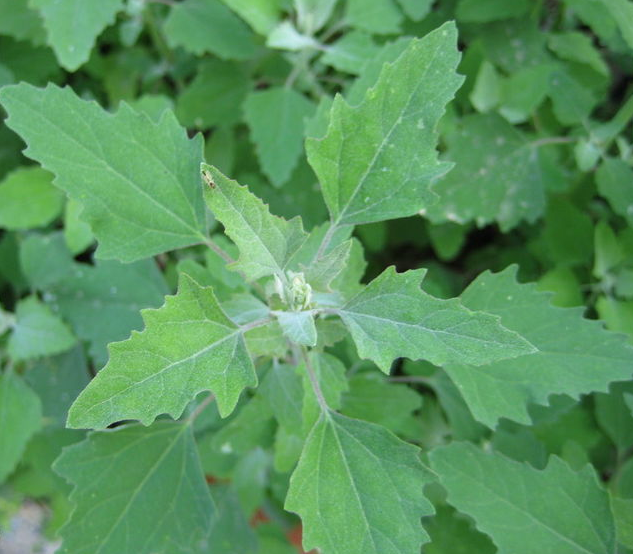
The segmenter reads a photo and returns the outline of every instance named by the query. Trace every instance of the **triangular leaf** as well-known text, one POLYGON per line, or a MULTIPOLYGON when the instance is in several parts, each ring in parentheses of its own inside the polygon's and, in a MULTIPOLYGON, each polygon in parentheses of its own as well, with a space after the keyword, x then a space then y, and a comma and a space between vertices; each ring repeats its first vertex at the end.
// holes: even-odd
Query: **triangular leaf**
POLYGON ((234 324, 222 311, 210 287, 202 287, 185 274, 181 274, 178 295, 167 297, 164 306, 157 310, 144 310, 143 317, 146 327, 142 333, 134 331, 129 340, 110 344, 110 360, 73 404, 69 413, 68 426, 76 428, 103 428, 114 422, 126 419, 137 419, 148 426, 159 414, 166 413, 178 418, 188 403, 201 391, 210 390, 215 394, 220 413, 225 417, 233 410, 244 387, 257 385, 257 377, 244 342, 243 329, 234 324))
POLYGON ((123 0, 100 0, 96 2, 81 0, 65 0, 61 2, 54 0, 28 0, 31 6, 38 9, 42 16, 48 37, 48 42, 53 49, 61 65, 69 71, 74 71, 87 61, 98 35, 109 25, 114 23, 116 14, 123 8, 123 0))
POLYGON ((456 44, 457 33, 454 24, 448 24, 421 39, 412 41, 395 63, 384 66, 376 86, 368 92, 363 103, 357 107, 351 107, 338 95, 331 109, 328 133, 323 139, 308 139, 306 146, 309 161, 320 180, 324 196, 333 221, 337 224, 359 224, 413 215, 434 201, 435 196, 429 189, 430 183, 449 169, 451 164, 438 162, 435 147, 437 140, 436 126, 446 106, 463 80, 454 73, 459 60, 456 44))
POLYGON ((420 459, 417 448, 400 440, 386 429, 374 424, 353 419, 331 412, 322 414, 307 438, 299 463, 291 478, 285 508, 300 515, 304 525, 303 543, 305 551, 316 547, 324 554, 418 554, 422 543, 429 540, 421 525, 420 516, 433 514, 432 505, 425 499, 422 490, 429 479, 420 459))
POLYGON ((203 475, 197 453, 191 426, 161 421, 148 429, 136 425, 122 427, 111 431, 92 433, 82 442, 66 448, 55 463, 54 470, 76 486, 69 497, 75 507, 70 519, 60 532, 64 542, 58 554, 75 554, 80 552, 106 554, 153 554, 159 552, 174 554, 189 554, 200 551, 201 545, 205 543, 215 514, 215 507, 203 475))
POLYGON ((85 206, 81 217, 89 223, 100 244, 96 255, 101 258, 116 258, 128 262, 203 241, 206 228, 204 205, 200 191, 198 174, 202 151, 202 136, 189 140, 171 112, 165 112, 158 123, 152 122, 146 115, 135 112, 125 104, 113 115, 107 113, 95 103, 81 100, 68 88, 62 89, 53 85, 41 90, 24 83, 0 90, 0 100, 9 114, 8 125, 22 136, 28 146, 25 153, 56 174, 55 184, 85 206))
POLYGON ((343 320, 350 330, 357 347, 360 357, 372 359, 384 372, 388 373, 392 362, 397 358, 424 359, 438 365, 468 360, 470 364, 479 365, 495 360, 514 357, 534 351, 533 346, 518 334, 503 327, 498 318, 487 313, 475 312, 464 307, 458 299, 446 300, 437 299, 422 291, 420 285, 426 270, 413 270, 398 274, 392 266, 375 279, 338 311, 343 320))
POLYGON ((308 346, 315 346, 317 342, 317 332, 314 319, 314 314, 310 311, 283 311, 275 313, 281 327, 285 336, 292 341, 298 344, 308 346))
POLYGON ((526 424, 530 423, 527 407, 529 403, 547 404, 550 395, 564 393, 576 398, 581 394, 596 391, 606 392, 610 381, 629 380, 633 372, 633 347, 627 344, 626 337, 605 331, 599 322, 582 319, 583 308, 560 308, 550 305, 548 293, 538 291, 535 284, 519 284, 516 280, 516 267, 496 274, 487 272, 481 275, 463 292, 462 299, 464 305, 473 310, 481 310, 500 316, 502 324, 523 336, 537 348, 536 352, 474 368, 466 365, 450 365, 445 368, 462 393, 475 418, 493 428, 499 418, 504 417, 526 424))
POLYGON ((244 186, 240 186, 237 182, 229 179, 213 166, 202 164, 202 169, 206 184, 204 195, 207 204, 217 219, 224 225, 226 234, 236 243, 240 250, 240 259, 230 267, 241 272, 251 281, 267 275, 277 275, 282 281, 286 280, 285 270, 292 256, 307 238, 300 218, 294 218, 289 221, 271 214, 267 206, 244 186))

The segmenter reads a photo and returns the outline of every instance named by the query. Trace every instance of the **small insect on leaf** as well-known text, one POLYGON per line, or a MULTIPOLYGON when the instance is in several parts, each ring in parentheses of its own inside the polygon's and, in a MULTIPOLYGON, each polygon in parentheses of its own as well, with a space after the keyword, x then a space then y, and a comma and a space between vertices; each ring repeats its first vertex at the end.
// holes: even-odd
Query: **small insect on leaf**
POLYGON ((213 188, 217 187, 213 179, 213 177, 210 171, 202 165, 201 170, 202 177, 204 181, 209 187, 213 188))

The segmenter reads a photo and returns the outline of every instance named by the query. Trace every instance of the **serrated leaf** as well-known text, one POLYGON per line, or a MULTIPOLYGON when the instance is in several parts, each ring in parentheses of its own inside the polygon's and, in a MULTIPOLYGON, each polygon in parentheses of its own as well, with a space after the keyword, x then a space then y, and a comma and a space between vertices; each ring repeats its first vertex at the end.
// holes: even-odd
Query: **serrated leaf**
POLYGON ((232 322, 221 309, 210 287, 202 287, 185 274, 181 274, 178 294, 166 297, 165 305, 157 310, 146 310, 142 313, 146 328, 140 333, 134 331, 129 340, 109 345, 110 360, 73 404, 69 413, 68 426, 75 428, 103 428, 114 422, 126 419, 136 419, 148 426, 159 414, 166 413, 178 418, 186 406, 201 391, 212 390, 223 418, 232 412, 243 389, 257 384, 257 379, 251 359, 244 343, 243 330, 232 322))
POLYGON ((165 112, 159 123, 152 122, 146 115, 135 112, 125 104, 112 116, 94 103, 81 100, 69 88, 61 89, 53 85, 41 90, 23 83, 1 89, 0 100, 9 114, 8 125, 22 136, 29 146, 25 153, 56 174, 55 184, 85 206, 81 216, 89 224, 100 243, 97 256, 101 258, 116 258, 128 262, 203 241, 206 228, 205 213, 199 185, 199 164, 202 157, 202 136, 189 140, 171 112, 165 112))
POLYGON ((277 319, 285 336, 292 341, 298 344, 312 347, 316 345, 317 341, 317 332, 314 320, 314 314, 310 311, 282 311, 274 313, 277 319))
POLYGON ((469 443, 457 443, 432 451, 430 455, 432 468, 439 476, 441 484, 447 489, 449 503, 474 518, 479 529, 489 534, 498 547, 499 554, 532 554, 537 551, 560 554, 612 554, 615 550, 615 532, 607 494, 601 487, 592 468, 588 467, 577 473, 559 458, 552 457, 545 470, 539 471, 526 464, 517 463, 498 454, 486 453, 469 443))
POLYGON ((245 115, 263 172, 275 186, 280 186, 287 182, 296 166, 302 151, 304 131, 304 120, 312 115, 316 106, 303 95, 288 87, 274 87, 263 91, 252 92, 246 99, 243 106, 245 115))
POLYGON ((420 516, 433 514, 433 508, 421 492, 429 477, 420 461, 418 448, 401 441, 386 429, 374 424, 353 419, 331 412, 324 412, 308 436, 299 463, 291 478, 285 508, 300 515, 303 522, 303 544, 305 551, 316 547, 325 554, 418 554, 422 543, 429 540, 420 523, 420 516))
POLYGON ((61 65, 69 71, 74 71, 86 62, 95 43, 96 39, 107 26, 114 23, 116 14, 123 8, 123 0, 100 0, 96 2, 87 2, 83 0, 65 0, 61 2, 54 0, 28 0, 31 6, 38 9, 42 16, 47 33, 48 41, 61 65))
POLYGON ((426 270, 414 270, 398 274, 392 265, 337 311, 351 332, 361 358, 368 358, 375 362, 385 373, 389 372, 392 363, 396 358, 424 359, 440 366, 460 360, 475 365, 485 364, 489 361, 515 357, 534 351, 534 347, 519 334, 508 330, 500 324, 498 318, 488 313, 472 311, 463 306, 458 299, 444 300, 435 298, 422 291, 420 285, 426 270))
POLYGON ((18 40, 29 40, 35 44, 43 44, 46 38, 45 33, 40 16, 35 10, 30 9, 28 5, 29 0, 2 0, 0 3, 0 13, 2 13, 2 18, 0 21, 0 34, 9 35, 18 40))
POLYGON ((535 284, 519 284, 516 280, 516 266, 496 274, 486 272, 479 276, 462 294, 462 302, 467 308, 484 311, 500 316, 503 325, 525 337, 537 348, 536 352, 474 368, 466 365, 450 365, 445 368, 462 393, 475 418, 493 428, 499 418, 504 417, 526 424, 530 423, 527 407, 528 403, 547 404, 550 395, 564 393, 576 398, 581 394, 596 391, 606 392, 610 381, 629 380, 633 371, 633 350, 624 337, 604 330, 599 322, 582 319, 583 308, 558 308, 550 305, 548 293, 538 291, 535 284))
POLYGON ((457 161, 456 167, 433 188, 441 199, 426 212, 433 222, 454 221, 462 223, 475 220, 480 227, 496 220, 504 232, 510 230, 523 220, 533 222, 542 215, 545 207, 545 189, 538 149, 532 145, 520 132, 495 114, 468 116, 462 119, 456 132, 448 137, 448 158, 457 161))
POLYGON ((0 184, 0 226, 10 230, 21 229, 27 229, 45 226, 53 220, 61 213, 63 206, 63 193, 52 186, 52 174, 40 168, 33 167, 31 168, 20 168, 8 175, 0 184))
POLYGON ((251 58, 255 51, 254 37, 244 22, 219 0, 186 0, 172 5, 171 11, 165 22, 164 30, 169 44, 173 47, 181 46, 193 54, 201 55, 205 53, 212 53, 223 59, 232 59, 243 60, 251 58))
POLYGON ((300 218, 296 217, 289 221, 271 214, 267 206, 244 186, 240 186, 237 182, 229 179, 213 166, 202 164, 202 172, 208 172, 211 182, 205 186, 204 197, 207 204, 217 219, 224 225, 226 234, 236 243, 240 250, 240 259, 229 267, 241 272, 251 281, 267 275, 278 275, 282 280, 286 279, 285 271, 292 256, 307 238, 300 218))
POLYGON ((75 507, 70 520, 61 531, 63 542, 59 554, 97 553, 102 554, 121 554, 127 552, 138 554, 191 554, 200 552, 206 542, 216 510, 203 475, 197 453, 191 426, 168 422, 160 422, 148 429, 135 425, 87 435, 87 440, 66 448, 54 464, 54 470, 75 486, 69 498, 75 507))
POLYGON ((8 342, 8 353, 15 361, 60 353, 72 347, 75 343, 76 339, 64 322, 51 312, 50 308, 43 304, 33 295, 18 302, 16 309, 13 331, 8 342))
POLYGON ((8 370, 4 374, 0 374, 0 429, 3 429, 0 433, 0 483, 2 483, 13 470, 19 461, 28 441, 35 432, 39 430, 42 424, 42 410, 40 401, 36 393, 16 374, 12 370, 8 370))
POLYGON ((319 291, 330 291, 332 282, 344 271, 349 267, 349 262, 353 244, 353 240, 347 240, 332 248, 325 254, 313 260, 308 266, 303 266, 306 281, 310 284, 313 289, 319 291))
POLYGON ((331 109, 328 133, 323 139, 307 139, 306 146, 309 161, 319 178, 324 196, 333 221, 338 225, 367 223, 413 215, 429 205, 436 197, 428 188, 432 181, 449 170, 450 165, 438 162, 435 147, 437 140, 436 126, 446 106, 463 80, 454 73, 460 56, 455 47, 457 36, 454 24, 448 24, 422 38, 413 40, 393 64, 384 66, 376 86, 368 92, 363 103, 357 107, 351 107, 338 95, 331 109))

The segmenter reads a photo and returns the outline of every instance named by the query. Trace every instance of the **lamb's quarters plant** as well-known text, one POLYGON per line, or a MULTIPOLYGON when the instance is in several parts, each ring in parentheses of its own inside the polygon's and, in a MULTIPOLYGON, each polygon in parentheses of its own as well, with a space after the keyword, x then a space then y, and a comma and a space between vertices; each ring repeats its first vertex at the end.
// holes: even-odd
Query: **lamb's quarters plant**
POLYGON ((0 131, 0 552, 11 542, 8 521, 25 499, 35 498, 52 513, 44 533, 61 541, 60 554, 396 554, 513 553, 625 554, 633 552, 633 178, 631 67, 633 4, 629 0, 540 2, 485 0, 0 0, 0 103, 8 116, 0 131))

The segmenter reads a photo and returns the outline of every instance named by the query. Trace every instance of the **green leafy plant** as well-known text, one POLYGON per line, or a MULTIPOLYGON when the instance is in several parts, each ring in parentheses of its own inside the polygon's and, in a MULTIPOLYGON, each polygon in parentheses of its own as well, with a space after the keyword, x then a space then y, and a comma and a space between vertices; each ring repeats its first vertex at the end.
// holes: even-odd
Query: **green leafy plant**
POLYGON ((69 2, 25 1, 0 3, 12 25, 0 22, 8 54, 0 103, 6 112, 7 149, 0 186, 0 357, 0 479, 6 482, 6 514, 25 497, 46 499, 53 512, 48 534, 61 537, 60 553, 285 553, 311 550, 325 554, 489 552, 625 553, 633 551, 631 512, 633 501, 633 311, 632 152, 629 140, 633 103, 608 90, 612 77, 632 74, 624 59, 633 49, 630 2, 566 0, 553 8, 542 3, 485 1, 333 0, 224 0, 69 2), (67 28, 72 20, 82 28, 76 37, 67 28))

